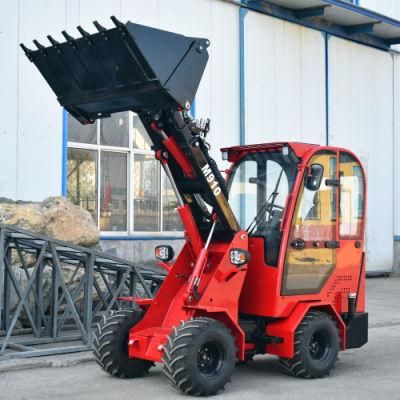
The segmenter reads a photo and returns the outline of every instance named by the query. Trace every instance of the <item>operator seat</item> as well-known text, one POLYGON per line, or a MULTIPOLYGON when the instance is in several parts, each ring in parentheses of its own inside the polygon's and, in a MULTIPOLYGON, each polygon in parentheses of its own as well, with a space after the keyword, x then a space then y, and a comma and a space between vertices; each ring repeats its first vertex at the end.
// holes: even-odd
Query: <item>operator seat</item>
POLYGON ((271 266, 277 266, 279 254, 282 235, 280 229, 280 224, 283 213, 281 210, 273 209, 268 222, 262 223, 258 228, 254 236, 262 237, 264 240, 264 259, 265 263, 271 266))
POLYGON ((313 220, 318 219, 319 211, 319 191, 318 191, 314 193, 312 205, 306 215, 305 220, 313 220))

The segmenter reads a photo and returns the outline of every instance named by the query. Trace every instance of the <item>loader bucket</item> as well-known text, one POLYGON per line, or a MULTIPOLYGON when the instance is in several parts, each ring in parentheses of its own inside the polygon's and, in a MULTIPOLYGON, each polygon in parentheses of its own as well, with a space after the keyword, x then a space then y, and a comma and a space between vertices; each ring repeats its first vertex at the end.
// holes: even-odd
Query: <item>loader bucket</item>
POLYGON ((34 40, 37 50, 31 50, 21 44, 29 60, 33 62, 55 93, 61 105, 82 123, 91 123, 98 118, 106 117, 115 112, 129 110, 139 113, 173 107, 189 108, 194 98, 208 59, 207 48, 210 42, 205 39, 193 38, 128 22, 124 24, 111 16, 116 28, 106 29, 94 21, 98 33, 90 34, 78 26, 80 38, 74 38, 64 31, 62 33, 67 41, 60 43, 48 35, 51 46, 46 47, 34 40))

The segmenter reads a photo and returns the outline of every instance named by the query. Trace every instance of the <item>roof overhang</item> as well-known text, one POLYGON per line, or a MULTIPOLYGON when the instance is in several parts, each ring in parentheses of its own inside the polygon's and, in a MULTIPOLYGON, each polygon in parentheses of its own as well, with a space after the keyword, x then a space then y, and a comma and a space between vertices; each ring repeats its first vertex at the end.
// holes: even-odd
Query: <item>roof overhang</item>
POLYGON ((344 0, 245 0, 239 1, 233 0, 233 2, 238 3, 251 10, 259 12, 322 31, 357 42, 389 51, 391 45, 396 44, 400 44, 400 21, 391 18, 367 9, 363 8, 344 0))

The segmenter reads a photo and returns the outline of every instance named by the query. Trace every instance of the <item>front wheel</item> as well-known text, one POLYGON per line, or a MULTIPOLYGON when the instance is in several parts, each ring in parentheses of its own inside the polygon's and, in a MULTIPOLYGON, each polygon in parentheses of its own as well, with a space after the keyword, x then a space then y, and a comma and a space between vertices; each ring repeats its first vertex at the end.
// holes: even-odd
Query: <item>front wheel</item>
POLYGON ((295 333, 295 339, 294 358, 290 359, 283 358, 279 361, 286 371, 295 376, 303 378, 319 378, 328 375, 335 366, 337 360, 339 348, 339 337, 337 327, 331 316, 325 313, 317 311, 309 311, 306 315, 298 327, 295 333))
POLYGON ((143 313, 139 310, 128 310, 111 311, 108 315, 104 315, 96 327, 93 339, 93 351, 96 361, 104 371, 113 376, 121 378, 133 378, 141 376, 150 369, 153 363, 146 360, 128 358, 128 342, 129 330, 141 320, 143 313))
POLYGON ((226 326, 219 321, 209 318, 197 318, 184 322, 171 333, 164 348, 164 363, 163 372, 178 390, 190 395, 201 396, 213 395, 223 388, 230 378, 235 366, 236 350, 234 339, 226 326))

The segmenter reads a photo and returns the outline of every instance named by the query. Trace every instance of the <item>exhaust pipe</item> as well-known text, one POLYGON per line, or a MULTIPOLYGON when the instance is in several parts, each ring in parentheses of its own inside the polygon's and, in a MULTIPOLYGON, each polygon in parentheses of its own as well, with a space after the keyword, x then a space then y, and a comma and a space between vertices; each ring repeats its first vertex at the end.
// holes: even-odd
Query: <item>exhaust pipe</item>
POLYGON ((357 294, 355 293, 349 293, 348 298, 348 311, 346 321, 347 326, 350 323, 354 316, 356 311, 356 304, 357 294))

